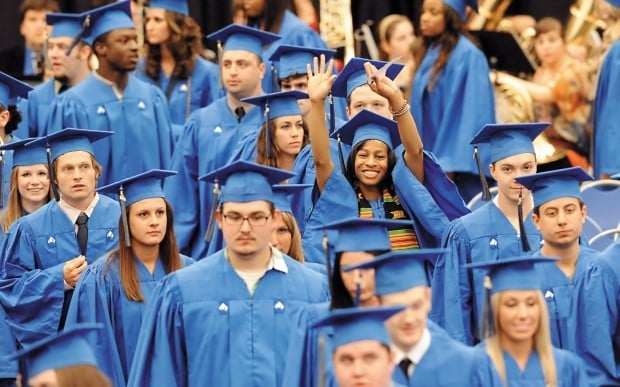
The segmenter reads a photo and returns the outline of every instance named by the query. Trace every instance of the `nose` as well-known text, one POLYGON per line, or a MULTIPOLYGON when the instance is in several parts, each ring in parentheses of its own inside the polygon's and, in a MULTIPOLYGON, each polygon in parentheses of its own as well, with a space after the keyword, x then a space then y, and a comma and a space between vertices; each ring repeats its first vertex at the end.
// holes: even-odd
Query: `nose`
POLYGON ((246 217, 244 218, 243 218, 240 226, 240 230, 243 232, 247 232, 251 230, 251 226, 247 217, 246 217))

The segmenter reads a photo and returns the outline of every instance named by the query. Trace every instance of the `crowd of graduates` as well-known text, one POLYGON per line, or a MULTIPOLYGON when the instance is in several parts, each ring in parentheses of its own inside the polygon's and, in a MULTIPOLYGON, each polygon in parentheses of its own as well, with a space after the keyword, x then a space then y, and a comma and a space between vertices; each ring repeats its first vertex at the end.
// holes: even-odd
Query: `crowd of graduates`
MULTIPOLYGON (((620 173, 620 159, 615 148, 620 130, 615 103, 620 86, 619 43, 611 45, 599 68, 593 110, 593 177, 570 157, 550 170, 539 167, 534 139, 558 126, 555 118, 573 111, 560 102, 549 122, 498 123, 488 59, 463 28, 467 12, 477 11, 476 0, 423 0, 420 21, 422 55, 415 64, 388 55, 385 62, 354 57, 337 70, 334 51, 279 0, 247 1, 241 20, 206 36, 218 45, 216 62, 203 58, 200 27, 190 15, 186 0, 151 0, 144 10, 144 47, 140 47, 129 0, 110 3, 80 14, 43 11, 50 32, 46 42, 50 79, 33 87, 0 70, 0 386, 620 386, 620 241, 601 251, 591 248, 582 231, 588 212, 580 187, 594 178, 613 178, 620 173), (473 211, 466 203, 479 192, 485 203, 473 211)), ((542 89, 535 79, 526 87, 542 101, 559 89, 542 89)), ((545 21, 541 34, 560 34, 555 22, 545 21)), ((620 14, 620 1, 608 1, 620 14)))

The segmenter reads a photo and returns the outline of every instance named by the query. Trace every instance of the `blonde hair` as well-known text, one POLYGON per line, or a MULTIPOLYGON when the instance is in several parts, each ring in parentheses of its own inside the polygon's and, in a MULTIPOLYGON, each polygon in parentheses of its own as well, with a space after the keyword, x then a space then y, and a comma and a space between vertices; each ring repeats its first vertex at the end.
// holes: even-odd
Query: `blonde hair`
MULTIPOLYGON (((378 37, 380 42, 384 42, 389 43, 395 28, 398 24, 406 22, 413 25, 412 21, 406 16, 399 14, 391 14, 384 17, 379 23, 377 30, 378 37)), ((379 47, 380 53, 380 59, 384 61, 389 60, 387 53, 383 49, 380 43, 379 47)))
MULTIPOLYGON (((557 373, 553 353, 549 323, 549 313, 547 307, 546 302, 541 291, 537 291, 537 299, 540 310, 540 320, 538 324, 538 328, 533 337, 533 348, 538 354, 541 364, 546 386, 558 386, 557 373)), ((498 332, 486 339, 486 350, 498 373, 505 385, 508 386, 505 363, 504 364, 503 350, 501 346, 498 332)), ((503 292, 499 292, 491 296, 491 305, 494 323, 497 331, 501 329, 499 325, 499 318, 498 314, 499 306, 503 292)))
MULTIPOLYGON (((12 170, 10 178, 10 188, 7 208, 3 212, 1 222, 2 231, 5 235, 13 223, 18 219, 23 216, 24 209, 21 202, 21 195, 18 186, 19 166, 15 166, 12 170)), ((48 187, 48 202, 54 197, 51 183, 48 187)), ((49 170, 48 172, 48 180, 49 178, 49 170)))
POLYGON ((281 213, 283 222, 291 234, 291 244, 289 250, 287 254, 288 255, 301 263, 305 263, 302 245, 302 239, 297 222, 293 215, 290 213, 282 211, 281 213))

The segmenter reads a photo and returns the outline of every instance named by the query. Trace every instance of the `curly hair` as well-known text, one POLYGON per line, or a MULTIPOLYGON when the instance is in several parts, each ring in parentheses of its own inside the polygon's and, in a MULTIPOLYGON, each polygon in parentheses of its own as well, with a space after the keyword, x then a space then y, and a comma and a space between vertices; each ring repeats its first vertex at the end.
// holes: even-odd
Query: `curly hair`
MULTIPOLYGON (((175 66, 172 73, 173 76, 183 79, 187 79, 193 72, 197 56, 202 54, 202 36, 200 27, 192 17, 166 10, 165 13, 165 19, 170 29, 170 36, 168 41, 164 43, 170 51, 175 61, 175 66)), ((153 45, 146 42, 146 74, 151 78, 156 80, 160 77, 161 48, 159 44, 153 45)))
POLYGON ((8 110, 10 118, 9 119, 5 126, 5 134, 7 135, 11 133, 16 130, 19 124, 22 120, 22 115, 15 104, 9 104, 7 109, 0 103, 0 114, 8 110))

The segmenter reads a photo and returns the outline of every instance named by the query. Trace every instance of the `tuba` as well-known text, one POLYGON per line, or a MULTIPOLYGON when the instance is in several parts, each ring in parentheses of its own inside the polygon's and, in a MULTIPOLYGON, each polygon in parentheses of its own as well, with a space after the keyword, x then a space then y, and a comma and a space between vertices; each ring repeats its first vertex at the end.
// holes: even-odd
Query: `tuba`
POLYGON ((351 58, 355 56, 354 47, 353 22, 351 11, 351 0, 320 0, 320 20, 319 25, 320 35, 330 49, 344 48, 344 63, 347 63, 351 58))
POLYGON ((466 23, 467 29, 474 30, 496 30, 506 10, 510 5, 512 0, 480 0, 478 8, 478 13, 472 12, 470 13, 466 23))
MULTIPOLYGON (((568 44, 583 44, 588 45, 594 43, 592 40, 596 40, 598 37, 595 30, 598 28, 604 29, 607 27, 606 23, 595 16, 595 4, 597 0, 577 0, 570 8, 570 18, 567 25, 565 33, 565 39, 568 44)), ((600 44, 600 37, 598 41, 600 44)))

